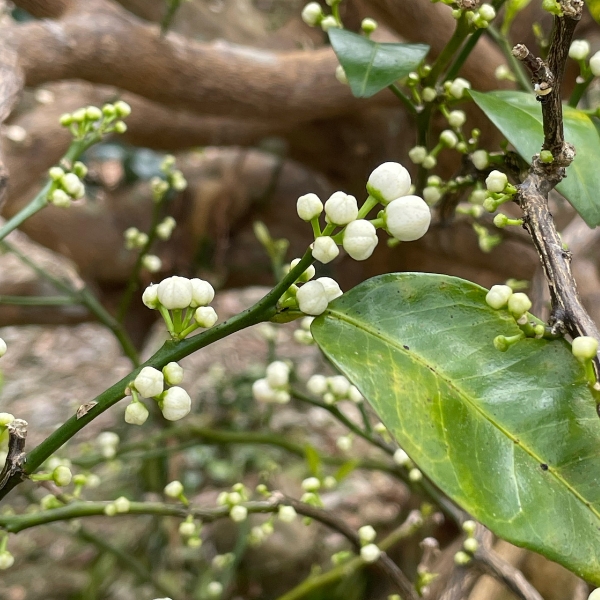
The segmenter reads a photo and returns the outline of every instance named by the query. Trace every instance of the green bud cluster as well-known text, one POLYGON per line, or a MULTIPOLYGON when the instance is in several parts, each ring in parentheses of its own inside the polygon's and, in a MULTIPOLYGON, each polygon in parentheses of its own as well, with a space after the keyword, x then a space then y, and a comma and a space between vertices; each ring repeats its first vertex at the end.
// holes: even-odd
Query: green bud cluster
POLYGON ((88 136, 93 136, 100 137, 107 134, 114 133, 122 134, 127 130, 127 126, 123 120, 131 114, 131 107, 125 101, 118 101, 113 104, 105 104, 101 109, 95 106, 90 106, 78 109, 72 113, 65 113, 60 118, 60 124, 65 127, 69 128, 75 140, 84 140, 88 136))

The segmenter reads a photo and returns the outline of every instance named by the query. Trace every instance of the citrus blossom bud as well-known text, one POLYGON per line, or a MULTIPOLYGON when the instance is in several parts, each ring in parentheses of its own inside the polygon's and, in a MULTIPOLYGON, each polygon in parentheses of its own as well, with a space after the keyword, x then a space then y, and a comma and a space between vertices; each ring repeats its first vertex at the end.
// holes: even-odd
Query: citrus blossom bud
POLYGON ((295 510, 292 506, 280 506, 278 512, 278 517, 282 522, 289 523, 293 522, 297 518, 297 514, 295 510))
POLYGON ((160 401, 160 407, 164 418, 170 421, 174 421, 179 420, 186 416, 191 411, 191 399, 187 392, 182 387, 175 386, 168 389, 160 401))
POLYGON ((269 384, 266 378, 260 378, 253 383, 252 388, 252 392, 254 399, 258 401, 258 402, 271 403, 276 401, 276 392, 269 384))
POLYGON ((324 287, 322 283, 318 281, 309 281, 302 286, 298 291, 296 295, 300 310, 306 314, 316 316, 321 314, 327 309, 328 303, 327 295, 324 287))
POLYGON ((162 266, 162 262, 160 258, 155 255, 148 254, 143 256, 142 260, 142 264, 144 268, 146 268, 149 272, 154 273, 158 272, 162 266))
POLYGON ((508 178, 505 174, 497 170, 493 170, 488 176, 485 181, 486 187, 490 192, 499 193, 503 192, 505 188, 508 183, 508 178))
POLYGON ((229 515, 231 519, 235 522, 242 522, 246 520, 248 513, 248 511, 246 507, 240 505, 236 505, 231 508, 229 515))
POLYGON ((207 328, 214 326, 218 319, 218 316, 216 312, 212 307, 208 306, 202 306, 197 308, 194 314, 194 318, 197 323, 202 327, 207 328))
POLYGON ((320 236, 314 241, 312 252, 313 258, 324 264, 329 263, 337 257, 339 253, 339 248, 335 241, 329 236, 320 236))
POLYGON ((310 377, 306 384, 306 386, 309 392, 317 396, 319 396, 325 393, 328 387, 327 383, 327 379, 324 375, 316 374, 310 377))
POLYGON ((137 391, 144 397, 149 398, 160 395, 163 391, 164 387, 164 378, 162 372, 150 366, 146 366, 139 372, 134 381, 134 385, 137 391))
POLYGON ((408 155, 411 161, 415 164, 422 164, 425 159, 426 159, 427 155, 427 149, 423 146, 416 146, 409 150, 408 155))
POLYGON ((164 491, 165 495, 172 498, 178 498, 183 492, 183 485, 178 480, 174 480, 165 486, 164 491))
POLYGON ((338 225, 346 225, 356 219, 358 215, 358 208, 356 198, 343 192, 339 191, 331 195, 325 204, 325 211, 329 222, 338 225))
POLYGON ((596 77, 600 75, 600 51, 598 51, 590 58, 589 65, 593 75, 596 76, 596 77))
POLYGON ((339 28, 340 26, 337 20, 333 16, 329 15, 322 19, 320 23, 322 30, 326 32, 330 29, 333 28, 339 28))
POLYGON ((571 58, 578 61, 583 60, 587 57, 590 51, 590 47, 589 43, 585 40, 574 40, 571 44, 568 55, 571 58))
POLYGON ((190 305, 193 309, 199 306, 207 306, 214 299, 215 293, 213 286, 207 281, 198 278, 194 278, 189 281, 192 287, 192 301, 190 305))
POLYGON ((150 284, 144 291, 142 295, 142 300, 145 306, 152 309, 156 309, 158 302, 158 284, 150 284))
POLYGON ((466 115, 464 111, 460 110, 453 110, 448 115, 448 122, 450 126, 454 128, 459 128, 463 126, 466 121, 466 115))
POLYGON ((322 284, 325 290, 326 295, 328 302, 330 302, 343 294, 338 283, 334 279, 327 277, 321 277, 315 280, 322 284))
POLYGON ((367 184, 367 191, 384 205, 402 196, 408 194, 411 184, 411 180, 410 175, 405 167, 398 163, 394 162, 386 162, 377 167, 370 175, 367 184))
POLYGON ((385 210, 385 216, 386 228, 393 237, 401 241, 413 241, 422 237, 428 230, 431 220, 431 215, 429 207, 423 199, 417 196, 406 196, 395 200, 388 205, 385 210))
POLYGON ((170 385, 177 385, 183 381, 184 375, 184 371, 182 367, 176 362, 169 362, 162 370, 163 374, 166 382, 170 385))
POLYGON ((128 424, 141 425, 148 419, 149 414, 148 410, 144 404, 138 401, 132 401, 127 407, 125 411, 124 419, 128 424))
POLYGON ((14 563, 14 557, 9 551, 5 550, 0 553, 0 570, 5 570, 11 567, 14 563))
POLYGON ((378 239, 375 227, 369 221, 361 219, 362 220, 355 220, 348 224, 344 233, 343 246, 347 253, 355 260, 364 260, 370 257, 378 243, 378 239))
POLYGON ((374 541, 376 537, 376 532, 374 528, 370 525, 366 525, 359 528, 358 533, 359 538, 362 543, 369 543, 374 541))
POLYGON ((472 163, 478 170, 482 170, 488 167, 489 161, 489 156, 486 150, 478 150, 473 152, 471 156, 472 163))
POLYGON ((175 309, 181 309, 189 307, 193 298, 193 290, 191 282, 187 278, 176 276, 172 276, 161 281, 158 285, 157 293, 159 302, 168 310, 175 309))
POLYGON ((0 412, 0 427, 5 427, 14 421, 15 419, 14 415, 4 412, 0 412))
POLYGON ((270 387, 273 388, 283 387, 287 385, 289 381, 289 377, 290 369, 288 365, 282 361, 274 361, 267 366, 266 373, 266 379, 270 387))
POLYGON ((486 296, 486 303, 491 307, 497 310, 502 308, 507 305, 508 302, 514 291, 507 285, 494 285, 488 292, 486 296))
POLYGON ((323 210, 323 204, 317 195, 313 193, 309 193, 298 198, 297 203, 297 212, 300 218, 305 221, 310 221, 314 218, 319 216, 323 210))
POLYGON ((531 309, 532 305, 531 301, 528 296, 524 293, 513 293, 508 300, 508 308, 512 315, 517 318, 521 316, 531 309))
POLYGON ((52 474, 52 478, 55 484, 60 487, 68 486, 71 482, 72 478, 72 474, 69 468, 63 465, 60 465, 54 469, 52 474))
POLYGON ((322 10, 320 6, 317 2, 311 2, 306 5, 302 11, 301 15, 302 19, 307 25, 312 26, 316 26, 321 20, 323 16, 322 10))
POLYGON ((471 88, 471 84, 463 78, 459 77, 453 81, 450 85, 448 89, 449 94, 455 98, 458 99, 462 98, 464 94, 464 91, 471 88))
POLYGON ((376 544, 369 544, 362 547, 360 551, 360 555, 363 560, 368 563, 372 563, 377 561, 381 555, 381 551, 376 544))
POLYGON ((458 144, 458 138, 455 132, 451 130, 444 130, 440 135, 440 142, 445 146, 449 148, 453 148, 458 144))
POLYGON ((589 336, 580 336, 573 339, 572 344, 572 353, 577 359, 583 361, 591 359, 596 356, 598 349, 598 342, 596 339, 589 336))

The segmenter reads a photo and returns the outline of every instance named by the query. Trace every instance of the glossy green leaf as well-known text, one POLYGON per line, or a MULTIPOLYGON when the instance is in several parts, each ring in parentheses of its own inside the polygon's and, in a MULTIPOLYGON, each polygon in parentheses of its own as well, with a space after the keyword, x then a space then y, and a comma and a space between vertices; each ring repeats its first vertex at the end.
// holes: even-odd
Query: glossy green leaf
POLYGON ((365 282, 331 303, 329 309, 312 323, 312 335, 325 354, 364 394, 390 432, 418 466, 448 496, 501 537, 544 554, 595 584, 600 584, 600 421, 595 412, 595 405, 585 383, 583 368, 573 357, 567 342, 525 339, 502 354, 492 346, 495 335, 513 335, 520 330, 506 311, 493 311, 485 302, 486 290, 470 282, 447 276, 415 273, 387 274, 365 282))
POLYGON ((328 31, 331 44, 346 74, 353 95, 357 97, 370 97, 416 69, 429 51, 429 46, 422 44, 381 43, 375 42, 365 37, 343 29, 333 28, 328 31))
MULTIPOLYGON (((600 225, 600 170, 597 165, 600 157, 600 136, 592 119, 583 112, 564 105, 564 119, 565 139, 576 147, 577 156, 567 170, 567 177, 557 186, 557 190, 569 201, 590 227, 600 225)), ((525 92, 507 91, 499 91, 484 93, 471 91, 472 97, 485 114, 498 128, 524 159, 530 162, 533 155, 540 152, 543 141, 543 130, 541 108, 534 95, 525 92)))
POLYGON ((600 0, 586 0, 586 3, 591 14, 594 19, 597 23, 600 23, 600 0))

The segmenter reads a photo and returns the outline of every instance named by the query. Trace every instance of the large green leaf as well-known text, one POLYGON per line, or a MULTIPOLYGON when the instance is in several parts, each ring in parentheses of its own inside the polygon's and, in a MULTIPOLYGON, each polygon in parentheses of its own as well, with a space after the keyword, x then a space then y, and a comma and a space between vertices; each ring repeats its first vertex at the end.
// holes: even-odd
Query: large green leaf
POLYGON ((378 43, 367 38, 349 31, 337 28, 333 28, 328 31, 331 44, 346 74, 353 95, 357 97, 370 97, 416 69, 429 51, 429 46, 424 44, 378 43))
MULTIPOLYGON (((576 147, 577 156, 567 171, 567 178, 557 186, 557 190, 565 196, 590 227, 600 225, 600 170, 597 165, 600 158, 600 136, 592 119, 583 112, 564 105, 564 119, 565 139, 576 147)), ((526 92, 502 91, 483 93, 472 91, 471 95, 477 104, 522 156, 526 161, 531 161, 532 156, 540 151, 543 141, 543 129, 541 108, 534 95, 526 92)))
POLYGON ((600 422, 585 382, 583 367, 574 359, 566 342, 525 339, 502 354, 492 346, 495 335, 513 335, 520 330, 506 311, 494 311, 485 304, 485 289, 455 277, 414 273, 384 275, 365 282, 333 302, 325 314, 313 321, 312 330, 316 342, 337 367, 360 389, 394 437, 425 474, 451 498, 498 535, 518 545, 533 549, 560 563, 591 582, 600 585, 600 422))

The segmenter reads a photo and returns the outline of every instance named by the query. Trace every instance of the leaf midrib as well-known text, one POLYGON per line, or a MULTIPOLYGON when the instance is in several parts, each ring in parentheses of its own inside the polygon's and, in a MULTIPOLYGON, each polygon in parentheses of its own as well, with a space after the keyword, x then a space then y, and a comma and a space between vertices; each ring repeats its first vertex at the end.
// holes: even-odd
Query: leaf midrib
MULTIPOLYGON (((350 318, 347 314, 338 312, 329 308, 326 314, 337 317, 341 320, 389 344, 412 360, 428 370, 432 370, 439 377, 464 400, 469 406, 500 431, 504 435, 515 443, 539 464, 543 463, 547 464, 545 460, 537 455, 530 447, 524 444, 495 420, 477 404, 472 401, 466 391, 458 386, 446 375, 439 371, 437 367, 433 367, 422 357, 414 352, 406 351, 401 343, 371 328, 363 322, 350 318)), ((581 494, 553 468, 549 465, 547 473, 549 473, 600 520, 600 512, 593 507, 590 501, 581 494)))

